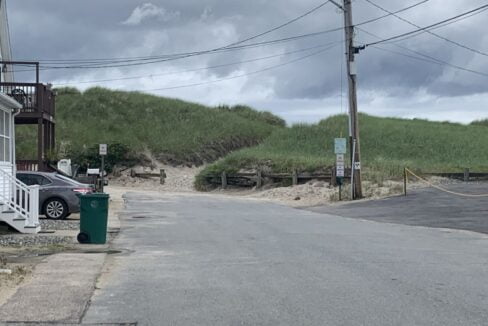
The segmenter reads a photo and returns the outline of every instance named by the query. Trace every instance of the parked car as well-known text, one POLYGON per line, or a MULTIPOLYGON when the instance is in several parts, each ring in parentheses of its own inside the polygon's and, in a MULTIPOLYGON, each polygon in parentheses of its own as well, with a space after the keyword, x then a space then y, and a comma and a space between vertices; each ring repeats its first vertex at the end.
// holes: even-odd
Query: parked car
POLYGON ((82 194, 91 193, 94 189, 89 185, 80 183, 76 181, 57 173, 36 172, 26 171, 18 171, 16 175, 19 180, 29 186, 34 185, 39 185, 39 213, 44 215, 48 218, 55 219, 63 219, 67 217, 72 213, 80 212, 80 202, 77 194, 82 194))

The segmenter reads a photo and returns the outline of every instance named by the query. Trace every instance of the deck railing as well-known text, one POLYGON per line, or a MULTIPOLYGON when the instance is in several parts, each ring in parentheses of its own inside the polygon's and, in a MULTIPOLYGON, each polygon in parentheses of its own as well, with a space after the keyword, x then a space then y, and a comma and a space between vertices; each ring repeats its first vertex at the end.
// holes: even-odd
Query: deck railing
POLYGON ((41 171, 41 169, 39 169, 39 162, 36 160, 17 160, 16 163, 17 171, 35 171, 33 172, 41 171))
POLYGON ((0 82, 0 92, 1 92, 13 98, 23 106, 20 113, 46 113, 53 117, 55 110, 54 103, 54 95, 53 91, 43 84, 37 83, 16 83, 0 82))

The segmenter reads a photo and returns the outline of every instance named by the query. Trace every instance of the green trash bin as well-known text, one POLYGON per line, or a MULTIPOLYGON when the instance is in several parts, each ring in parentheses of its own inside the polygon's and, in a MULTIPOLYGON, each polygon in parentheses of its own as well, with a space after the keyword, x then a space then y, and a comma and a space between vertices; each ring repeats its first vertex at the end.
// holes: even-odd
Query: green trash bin
POLYGON ((80 195, 80 232, 77 238, 80 243, 103 244, 107 243, 106 242, 108 215, 108 205, 109 195, 102 193, 94 193, 90 194, 80 195))

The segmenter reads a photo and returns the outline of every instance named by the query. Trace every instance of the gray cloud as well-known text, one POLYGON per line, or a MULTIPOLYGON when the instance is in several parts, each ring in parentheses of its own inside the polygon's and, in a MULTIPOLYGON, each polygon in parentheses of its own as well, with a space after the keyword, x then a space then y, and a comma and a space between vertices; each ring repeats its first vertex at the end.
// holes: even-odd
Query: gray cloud
POLYGON ((180 16, 180 13, 176 11, 174 12, 170 12, 163 8, 155 5, 151 3, 145 3, 141 5, 136 7, 131 14, 122 24, 131 26, 140 25, 143 21, 152 19, 154 20, 166 22, 176 19, 180 16))
MULTIPOLYGON (((103 0, 68 1, 54 0, 10 0, 8 4, 13 51, 15 59, 53 59, 135 57, 211 49, 232 43, 280 24, 317 5, 321 1, 209 0, 103 0)), ((307 112, 313 112, 312 106, 325 106, 336 112, 340 110, 341 70, 344 60, 344 47, 340 45, 323 53, 294 63, 242 78, 191 88, 154 92, 159 95, 177 96, 210 104, 229 102, 269 104, 274 111, 289 115, 291 120, 299 120, 300 114, 282 108, 288 106, 297 110, 297 103, 307 103, 307 112)), ((81 87, 95 85, 126 89, 150 89, 198 83, 205 83, 283 64, 311 53, 316 50, 218 68, 163 76, 154 75, 177 71, 183 71, 263 57, 342 40, 342 30, 290 42, 258 47, 246 50, 211 54, 158 64, 98 70, 44 70, 42 76, 44 81, 71 82, 144 75, 148 77, 107 83, 77 84, 81 87)), ((369 47, 358 56, 360 92, 396 99, 400 101, 418 99, 425 94, 433 97, 429 107, 443 113, 440 99, 455 97, 463 98, 468 102, 475 97, 477 106, 488 91, 488 78, 388 52, 393 51, 410 56, 418 56, 399 47, 394 44, 380 45, 383 51, 369 47)), ((397 43, 400 45, 466 68, 487 72, 488 58, 460 48, 426 34, 397 43)), ((287 27, 253 41, 263 41, 335 28, 342 25, 342 15, 331 5, 327 5, 319 11, 287 27)), ((481 0, 463 0, 452 2, 433 0, 406 12, 402 16, 424 26, 481 5, 481 0)), ((488 38, 483 31, 487 12, 439 29, 434 32, 478 49, 488 51, 488 38)), ((405 23, 390 17, 361 27, 383 38, 414 29, 405 23)), ((354 20, 359 22, 384 14, 361 0, 353 1, 355 11, 354 20)), ((399 9, 415 2, 376 0, 381 5, 391 10, 399 9)), ((358 43, 370 42, 374 38, 358 30, 356 37, 358 43)), ((400 112, 391 108, 391 115, 404 115, 417 109, 412 106, 400 112)), ((368 102, 363 106, 372 112, 376 108, 368 102)), ((303 114, 303 119, 308 120, 314 114, 303 114)), ((420 104, 417 113, 421 114, 425 111, 420 104)), ((27 78, 25 74, 17 74, 18 79, 27 78)), ((388 112, 388 108, 382 107, 381 114, 388 112)), ((346 84, 344 79, 342 86, 344 92, 346 84)))

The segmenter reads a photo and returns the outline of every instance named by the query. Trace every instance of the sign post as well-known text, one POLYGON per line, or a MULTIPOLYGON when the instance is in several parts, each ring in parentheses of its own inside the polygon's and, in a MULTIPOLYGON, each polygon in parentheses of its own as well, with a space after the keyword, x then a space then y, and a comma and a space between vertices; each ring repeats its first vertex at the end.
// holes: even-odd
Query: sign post
POLYGON ((104 160, 106 155, 107 155, 107 144, 100 144, 99 147, 99 153, 101 157, 101 181, 100 190, 103 194, 104 190, 104 178, 105 164, 104 160))
POLYGON ((347 142, 346 138, 336 138, 334 142, 334 151, 336 155, 336 181, 339 186, 339 200, 342 200, 342 189, 343 179, 345 176, 345 167, 344 154, 346 154, 347 150, 347 142))

